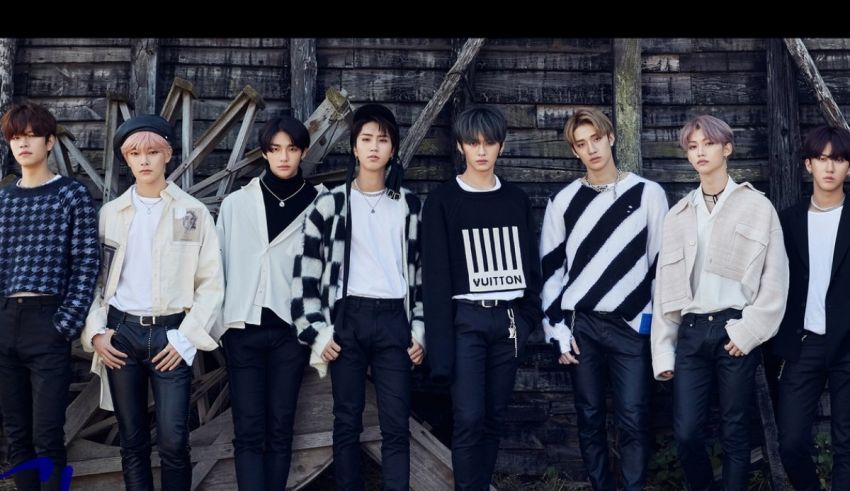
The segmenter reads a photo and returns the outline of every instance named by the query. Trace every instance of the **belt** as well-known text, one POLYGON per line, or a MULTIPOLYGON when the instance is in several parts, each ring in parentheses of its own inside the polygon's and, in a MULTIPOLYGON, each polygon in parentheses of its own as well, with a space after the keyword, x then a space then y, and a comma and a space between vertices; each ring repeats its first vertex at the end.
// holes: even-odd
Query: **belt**
POLYGON ((108 312, 108 318, 116 319, 121 322, 128 322, 147 327, 154 326, 158 326, 173 325, 180 322, 185 317, 185 313, 181 312, 168 315, 139 316, 126 313, 110 305, 108 312))
POLYGON ((734 308, 730 308, 721 311, 703 314, 699 314, 691 313, 687 314, 682 317, 682 323, 706 322, 719 321, 723 321, 731 319, 740 319, 742 316, 742 311, 734 308))
POLYGON ((42 306, 51 306, 59 303, 61 299, 56 295, 34 295, 30 296, 24 296, 6 297, 3 302, 5 307, 11 304, 15 304, 23 306, 41 305, 42 306))
POLYGON ((464 303, 477 306, 484 308, 492 308, 501 306, 510 308, 515 306, 513 300, 498 300, 494 299, 472 300, 461 298, 456 298, 455 301, 460 303, 464 303))
POLYGON ((363 308, 379 310, 404 309, 404 298, 374 298, 354 296, 349 295, 343 299, 344 303, 348 306, 356 308, 363 308))

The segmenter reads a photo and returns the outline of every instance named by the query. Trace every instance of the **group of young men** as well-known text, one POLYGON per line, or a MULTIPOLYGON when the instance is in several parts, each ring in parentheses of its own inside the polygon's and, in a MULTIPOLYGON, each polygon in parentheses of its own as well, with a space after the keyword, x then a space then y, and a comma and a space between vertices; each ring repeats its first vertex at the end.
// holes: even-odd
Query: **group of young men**
POLYGON ((845 217, 843 183, 850 170, 850 131, 822 126, 810 131, 804 144, 805 165, 813 180, 813 197, 779 214, 751 184, 734 182, 726 164, 735 147, 731 127, 714 116, 696 115, 680 131, 680 142, 701 183, 669 210, 665 191, 656 183, 615 166, 613 124, 599 109, 579 108, 565 124, 564 138, 587 172, 550 198, 538 242, 529 198, 519 186, 500 179, 493 171, 505 147, 507 123, 500 111, 486 106, 467 109, 457 118, 453 134, 466 169, 430 193, 424 205, 402 182, 399 124, 386 106, 366 103, 354 112, 346 183, 330 189, 304 181, 299 165, 311 139, 303 123, 286 116, 271 118, 260 131, 258 142, 269 167, 223 201, 216 222, 203 204, 164 178, 173 151, 174 129, 158 115, 129 118, 116 130, 115 147, 135 176, 135 185, 100 209, 99 226, 92 198, 79 182, 52 174, 46 163, 55 141, 56 121, 45 108, 24 102, 7 109, 1 128, 23 173, 19 181, 0 190, 0 398, 12 465, 47 456, 56 469, 43 483, 34 469, 14 474, 18 489, 58 489, 66 461, 62 426, 71 371, 70 342, 79 336, 102 383, 101 407, 116 411, 125 488, 153 490, 148 387, 153 395, 162 489, 188 490, 192 479, 189 440, 191 366, 198 352, 224 348, 231 394, 236 475, 240 491, 282 489, 288 480, 298 393, 306 365, 331 374, 334 418, 333 443, 335 477, 340 490, 362 489, 359 446, 367 376, 374 383, 380 420, 384 490, 409 490, 411 369, 427 360, 432 380, 450 386, 453 408, 452 460, 456 490, 488 490, 518 364, 531 331, 540 324, 572 378, 581 451, 593 489, 643 489, 651 449, 649 411, 652 378, 673 381, 673 430, 687 483, 692 490, 716 487, 704 439, 712 394, 719 394, 724 489, 746 489, 750 460, 751 387, 763 344, 775 336, 773 351, 780 356, 778 416, 781 457, 796 489, 820 488, 811 454, 814 412, 827 380, 832 402, 833 483, 850 482, 850 337, 842 319, 844 286, 850 281, 850 218, 845 217), (606 393, 610 385, 619 437, 620 477, 611 470, 606 428, 606 393))

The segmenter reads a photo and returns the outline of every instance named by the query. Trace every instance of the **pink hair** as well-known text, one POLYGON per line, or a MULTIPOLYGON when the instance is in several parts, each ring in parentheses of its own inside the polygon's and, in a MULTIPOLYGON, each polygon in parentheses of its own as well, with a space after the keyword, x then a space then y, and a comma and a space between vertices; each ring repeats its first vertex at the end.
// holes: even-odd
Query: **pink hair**
POLYGON ((139 131, 128 136, 121 146, 121 152, 125 158, 130 151, 137 150, 143 152, 152 149, 159 150, 165 152, 170 156, 172 152, 172 148, 165 138, 156 133, 148 131, 139 131))

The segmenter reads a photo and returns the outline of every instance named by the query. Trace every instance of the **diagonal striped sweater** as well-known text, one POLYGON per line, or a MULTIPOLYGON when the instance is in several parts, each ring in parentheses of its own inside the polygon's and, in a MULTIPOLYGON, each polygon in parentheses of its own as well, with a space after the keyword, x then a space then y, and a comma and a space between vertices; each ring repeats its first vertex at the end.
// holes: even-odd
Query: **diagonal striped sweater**
POLYGON ((545 213, 540 244, 540 252, 544 284, 541 297, 545 316, 544 329, 547 341, 558 340, 563 353, 570 350, 571 328, 569 314, 573 311, 618 313, 637 333, 648 334, 651 323, 651 296, 664 217, 668 209, 665 192, 658 184, 631 173, 617 184, 615 201, 613 191, 599 193, 575 180, 550 199, 545 213))

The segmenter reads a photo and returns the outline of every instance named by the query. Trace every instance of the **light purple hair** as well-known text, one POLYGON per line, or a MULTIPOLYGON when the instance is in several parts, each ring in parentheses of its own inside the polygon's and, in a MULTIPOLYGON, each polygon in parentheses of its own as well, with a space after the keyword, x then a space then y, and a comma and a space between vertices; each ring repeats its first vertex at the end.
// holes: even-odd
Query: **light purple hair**
POLYGON ((724 145, 729 142, 734 148, 734 136, 731 127, 724 121, 714 116, 703 114, 691 118, 681 129, 679 133, 679 143, 681 148, 687 152, 688 141, 694 131, 701 129, 707 138, 712 142, 724 145))

